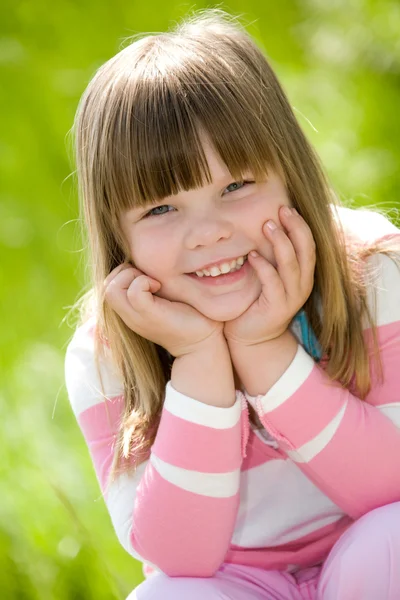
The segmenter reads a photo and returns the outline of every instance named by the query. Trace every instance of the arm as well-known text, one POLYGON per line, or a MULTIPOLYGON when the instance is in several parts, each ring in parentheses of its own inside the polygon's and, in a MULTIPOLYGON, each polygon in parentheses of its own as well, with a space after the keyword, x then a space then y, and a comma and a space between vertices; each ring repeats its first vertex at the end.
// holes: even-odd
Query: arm
MULTIPOLYGON (((232 359, 243 380, 249 402, 254 406, 264 426, 279 442, 280 447, 317 486, 349 515, 356 518, 376 507, 400 500, 400 377, 399 373, 400 355, 400 271, 393 261, 381 254, 373 258, 381 270, 377 286, 377 319, 379 343, 384 371, 384 383, 378 383, 376 373, 372 370, 372 387, 364 402, 336 382, 332 382, 301 346, 297 345, 289 331, 275 344, 268 342, 257 347, 243 349, 232 359)), ((365 336, 372 355, 372 333, 366 329, 365 336)), ((369 297, 370 307, 375 302, 371 291, 369 297)))
POLYGON ((231 539, 239 503, 239 482, 242 457, 242 434, 241 419, 248 418, 240 397, 236 399, 232 379, 232 368, 226 347, 216 345, 196 361, 185 357, 175 361, 171 381, 167 385, 160 425, 150 454, 134 473, 121 474, 108 488, 106 485, 113 454, 113 445, 123 407, 123 398, 119 381, 110 375, 110 364, 100 364, 106 393, 102 397, 93 359, 93 349, 86 331, 80 330, 68 348, 66 363, 66 380, 70 400, 89 448, 111 518, 121 543, 129 553, 171 576, 212 576, 223 561, 231 539))
POLYGON ((188 354, 175 359, 172 366, 171 379, 172 386, 178 391, 208 405, 212 405, 224 408, 231 407, 235 401, 235 389, 232 365, 229 350, 225 339, 221 333, 220 337, 211 339, 202 349, 193 354, 188 354))

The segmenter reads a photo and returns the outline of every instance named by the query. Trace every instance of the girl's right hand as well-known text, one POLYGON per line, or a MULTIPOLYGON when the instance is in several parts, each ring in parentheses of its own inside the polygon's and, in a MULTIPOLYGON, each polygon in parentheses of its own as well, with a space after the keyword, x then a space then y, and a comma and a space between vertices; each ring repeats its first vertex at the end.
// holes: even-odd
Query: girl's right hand
POLYGON ((223 337, 223 323, 209 319, 190 305, 184 303, 171 301, 154 295, 160 289, 161 285, 158 281, 148 276, 128 263, 124 263, 114 269, 107 277, 104 282, 104 296, 107 302, 120 317, 129 328, 143 337, 165 348, 172 356, 177 357, 196 351, 214 338, 223 337))

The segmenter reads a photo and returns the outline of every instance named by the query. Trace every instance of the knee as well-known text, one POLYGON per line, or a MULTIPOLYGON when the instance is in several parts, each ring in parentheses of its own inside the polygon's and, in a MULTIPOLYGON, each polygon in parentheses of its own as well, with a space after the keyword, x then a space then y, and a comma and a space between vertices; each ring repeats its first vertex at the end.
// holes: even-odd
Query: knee
POLYGON ((357 598, 373 599, 380 598, 392 598, 387 589, 392 589, 400 590, 400 573, 393 572, 392 565, 400 564, 400 501, 375 509, 364 515, 348 528, 333 547, 323 567, 318 586, 319 598, 329 599, 345 597, 350 599, 357 598))
POLYGON ((162 597, 169 598, 168 594, 174 584, 173 580, 170 586, 170 578, 163 574, 154 574, 139 585, 134 590, 128 597, 126 600, 154 600, 164 598, 162 597))
POLYGON ((173 588, 176 587, 176 581, 163 574, 154 574, 144 581, 130 594, 126 600, 156 600, 164 598, 166 599, 173 596, 168 594, 174 594, 173 588))
POLYGON ((358 539, 364 543, 368 543, 368 539, 374 544, 379 541, 384 542, 393 538, 399 539, 400 535, 400 501, 377 508, 362 516, 349 528, 348 532, 354 539, 358 539))
POLYGON ((215 595, 215 591, 213 587, 213 578, 170 577, 164 574, 154 574, 142 583, 130 594, 126 600, 186 600, 189 598, 192 600, 202 600, 206 597, 211 599, 219 597, 215 595))
POLYGON ((372 569, 383 560, 395 554, 400 562, 400 502, 398 502, 377 508, 359 518, 338 540, 331 551, 326 563, 335 563, 339 560, 342 566, 351 569, 357 565, 363 565, 363 569, 370 565, 372 569))

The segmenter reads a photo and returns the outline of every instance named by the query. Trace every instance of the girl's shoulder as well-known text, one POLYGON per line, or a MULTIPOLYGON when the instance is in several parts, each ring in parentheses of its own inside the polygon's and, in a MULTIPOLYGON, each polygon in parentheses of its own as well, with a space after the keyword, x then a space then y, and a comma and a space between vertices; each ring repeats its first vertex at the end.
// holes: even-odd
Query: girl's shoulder
POLYGON ((65 380, 68 394, 73 410, 77 415, 108 398, 114 398, 123 394, 123 384, 122 377, 118 374, 107 345, 99 336, 95 317, 90 317, 76 329, 67 347, 65 359, 65 380))
MULTIPOLYGON (((358 247, 367 251, 364 256, 361 251, 362 263, 366 266, 363 270, 367 304, 378 326, 400 321, 400 231, 384 214, 368 209, 355 209, 332 206, 334 219, 342 226, 349 252, 358 247)), ((363 329, 371 327, 369 321, 364 314, 363 321, 363 329)))
POLYGON ((365 208, 350 208, 331 204, 331 208, 333 216, 335 222, 341 225, 347 242, 356 243, 363 245, 376 242, 381 239, 394 234, 400 234, 400 230, 390 221, 388 217, 378 212, 365 208))

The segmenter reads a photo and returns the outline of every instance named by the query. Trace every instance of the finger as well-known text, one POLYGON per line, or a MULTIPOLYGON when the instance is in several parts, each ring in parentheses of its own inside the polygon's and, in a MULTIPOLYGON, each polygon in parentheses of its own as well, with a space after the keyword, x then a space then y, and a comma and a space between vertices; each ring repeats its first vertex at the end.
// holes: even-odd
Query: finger
POLYGON ((138 312, 145 312, 149 310, 153 307, 155 300, 153 294, 160 289, 161 283, 154 279, 146 275, 141 274, 134 278, 134 279, 128 287, 126 294, 128 301, 132 308, 138 312))
MULTIPOLYGON (((130 278, 130 285, 128 281, 112 281, 107 290, 107 294, 106 298, 107 302, 111 307, 122 319, 127 324, 129 328, 141 335, 142 335, 144 322, 149 320, 149 312, 153 305, 154 298, 152 292, 157 290, 161 284, 144 275, 140 275, 136 278, 130 278)), ((126 275, 123 270, 119 275, 126 275)))
POLYGON ((311 230, 307 223, 295 209, 292 209, 290 215, 286 214, 282 207, 280 211, 280 216, 295 250, 301 274, 300 279, 302 288, 310 292, 313 286, 316 258, 316 244, 311 230))
POLYGON ((122 310, 125 312, 134 301, 133 306, 140 304, 135 296, 142 291, 153 293, 159 289, 161 284, 155 280, 145 275, 139 270, 129 265, 128 267, 119 269, 114 275, 113 279, 111 279, 105 291, 105 296, 110 305, 118 312, 122 310), (139 283, 134 283, 139 279, 139 283))
POLYGON ((105 290, 107 287, 111 282, 122 270, 125 270, 133 267, 130 263, 124 262, 112 270, 105 279, 103 283, 103 286, 105 290))
POLYGON ((121 307, 125 310, 127 302, 127 291, 135 278, 135 274, 134 270, 131 266, 121 265, 109 274, 113 276, 109 278, 107 287, 104 288, 104 297, 108 304, 121 315, 121 307))
POLYGON ((285 300, 285 291, 283 283, 279 274, 272 264, 270 263, 262 256, 254 250, 249 253, 248 258, 262 285, 262 292, 265 298, 271 303, 285 300))
POLYGON ((128 289, 131 280, 140 275, 144 275, 144 273, 138 269, 134 267, 129 263, 123 263, 117 267, 109 274, 105 280, 103 285, 106 290, 109 285, 116 285, 125 289, 128 289))
POLYGON ((277 226, 272 220, 266 222, 263 227, 264 232, 272 244, 276 260, 278 272, 282 280, 286 295, 290 297, 294 296, 299 293, 301 274, 300 267, 294 246, 285 231, 277 226))

